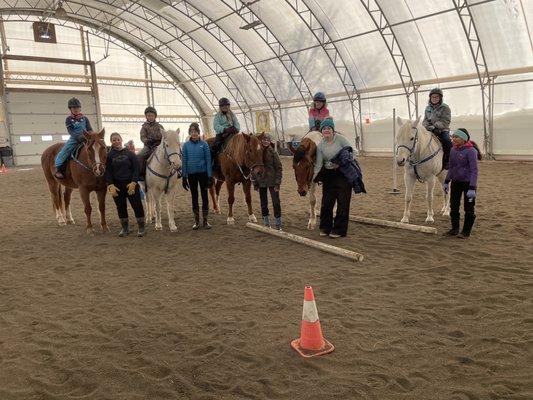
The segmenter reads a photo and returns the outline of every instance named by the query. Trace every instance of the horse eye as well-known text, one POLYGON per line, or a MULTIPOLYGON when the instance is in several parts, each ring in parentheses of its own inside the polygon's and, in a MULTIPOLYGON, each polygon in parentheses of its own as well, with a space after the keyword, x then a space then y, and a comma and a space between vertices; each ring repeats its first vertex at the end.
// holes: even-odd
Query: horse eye
POLYGON ((413 141, 414 139, 414 137, 412 137, 411 136, 410 141, 413 141))

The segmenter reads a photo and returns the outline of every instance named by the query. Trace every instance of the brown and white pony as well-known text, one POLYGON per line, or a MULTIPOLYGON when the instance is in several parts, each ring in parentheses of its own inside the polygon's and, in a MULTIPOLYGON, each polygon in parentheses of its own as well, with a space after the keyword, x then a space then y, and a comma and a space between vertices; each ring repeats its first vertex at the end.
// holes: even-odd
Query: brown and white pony
MULTIPOLYGON (((228 204, 227 225, 235 224, 233 206, 235 199, 234 193, 236 184, 242 183, 244 193, 248 209, 248 220, 251 222, 258 222, 253 212, 251 193, 251 174, 263 174, 263 169, 262 150, 260 141, 256 136, 243 133, 239 133, 230 138, 226 148, 218 155, 222 173, 214 172, 215 184, 211 186, 210 193, 215 213, 220 215, 219 199, 220 189, 225 181, 228 191, 228 204)), ((210 138, 207 142, 212 147, 215 138, 210 138)))
POLYGON ((59 142, 45 149, 40 160, 50 192, 57 220, 60 226, 74 223, 70 208, 70 203, 72 191, 77 188, 83 201, 86 218, 86 234, 94 235, 91 219, 92 208, 90 202, 90 192, 95 191, 98 199, 100 215, 100 224, 103 232, 109 231, 105 217, 105 207, 106 185, 104 177, 107 154, 107 149, 104 140, 105 131, 103 129, 99 132, 84 132, 86 141, 80 151, 76 160, 69 159, 64 175, 65 179, 59 180, 53 176, 54 168, 54 161, 63 144, 59 142), (62 202, 62 185, 64 189, 64 208, 62 202))
POLYGON ((294 148, 289 140, 289 148, 293 155, 293 167, 298 188, 298 194, 303 197, 309 193, 309 218, 307 226, 309 230, 315 229, 317 220, 316 207, 316 194, 315 196, 316 185, 313 181, 314 169, 316 158, 316 153, 317 147, 322 139, 321 133, 317 131, 312 131, 303 136, 298 147, 294 148))

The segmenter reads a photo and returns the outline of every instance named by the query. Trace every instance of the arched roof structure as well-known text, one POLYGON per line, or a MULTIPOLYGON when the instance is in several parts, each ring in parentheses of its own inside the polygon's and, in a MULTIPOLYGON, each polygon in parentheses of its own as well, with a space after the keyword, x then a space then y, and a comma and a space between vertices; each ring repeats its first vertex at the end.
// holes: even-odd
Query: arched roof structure
MULTIPOLYGON (((477 79, 481 90, 486 137, 490 135, 491 111, 490 90, 491 76, 522 69, 529 74, 533 65, 533 40, 531 36, 531 25, 533 21, 533 2, 520 0, 339 0, 333 1, 301 0, 68 0, 60 3, 66 12, 65 19, 89 26, 95 31, 120 39, 160 65, 189 97, 201 115, 209 115, 217 108, 217 99, 223 96, 231 98, 249 130, 253 125, 253 110, 267 110, 273 113, 276 129, 283 128, 283 109, 305 105, 316 90, 325 91, 329 98, 349 104, 357 139, 361 124, 361 94, 398 88, 405 95, 406 108, 411 118, 418 113, 417 91, 420 86, 447 81, 477 79)), ((53 18, 59 3, 53 0, 0 0, 0 12, 5 20, 22 15, 39 15, 43 18, 53 18)))

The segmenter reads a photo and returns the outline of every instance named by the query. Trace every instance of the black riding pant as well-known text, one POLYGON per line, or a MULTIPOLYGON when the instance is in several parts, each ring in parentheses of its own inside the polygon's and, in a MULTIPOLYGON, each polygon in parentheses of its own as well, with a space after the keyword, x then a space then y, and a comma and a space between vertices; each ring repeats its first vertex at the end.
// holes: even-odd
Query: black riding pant
POLYGON ((202 208, 203 212, 208 211, 209 207, 208 194, 208 185, 207 187, 208 178, 207 173, 202 173, 188 174, 188 181, 192 199, 192 207, 193 211, 199 211, 198 190, 199 186, 200 190, 202 201, 202 208))
POLYGON ((465 217, 469 215, 475 215, 475 197, 470 202, 466 195, 470 187, 469 182, 451 181, 450 198, 450 216, 452 220, 459 221, 460 214, 459 210, 462 196, 463 200, 463 205, 464 209, 465 217))
POLYGON ((320 218, 320 230, 325 232, 338 234, 342 236, 346 236, 349 222, 349 216, 352 188, 347 180, 341 172, 336 170, 325 169, 323 179, 323 193, 320 218), (335 217, 333 219, 333 210, 336 202, 337 208, 335 217))
POLYGON ((260 187, 259 189, 261 208, 262 216, 269 216, 268 201, 268 193, 269 191, 271 196, 274 213, 274 217, 277 218, 281 217, 281 208, 279 191, 274 190, 274 187, 260 187))
POLYGON ((134 194, 130 196, 127 193, 127 184, 130 182, 124 182, 122 183, 115 183, 115 186, 119 189, 118 196, 113 198, 117 208, 119 218, 128 218, 127 203, 128 200, 134 211, 136 218, 144 218, 144 211, 141 199, 140 188, 137 183, 134 194))

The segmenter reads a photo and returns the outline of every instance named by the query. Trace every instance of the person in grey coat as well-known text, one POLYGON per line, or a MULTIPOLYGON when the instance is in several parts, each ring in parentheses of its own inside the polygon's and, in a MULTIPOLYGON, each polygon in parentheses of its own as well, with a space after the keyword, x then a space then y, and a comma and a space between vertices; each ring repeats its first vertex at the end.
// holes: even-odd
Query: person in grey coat
POLYGON ((279 193, 282 177, 282 165, 278 154, 272 144, 272 138, 268 133, 260 135, 263 151, 263 157, 264 171, 261 175, 253 176, 254 189, 259 191, 260 197, 262 215, 265 227, 271 227, 268 206, 268 192, 270 192, 274 213, 276 230, 282 230, 281 206, 279 193))
POLYGON ((430 91, 428 104, 425 110, 425 114, 423 122, 423 126, 429 131, 435 134, 439 139, 443 148, 443 169, 448 169, 450 153, 452 147, 452 143, 449 135, 451 118, 451 111, 449 106, 443 102, 443 91, 439 88, 435 88, 430 91))

